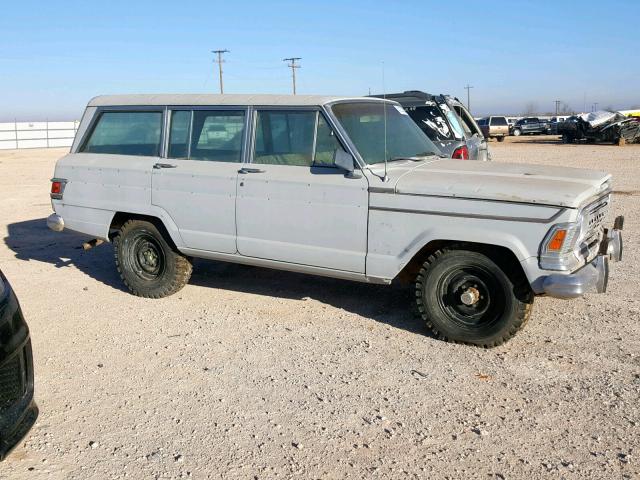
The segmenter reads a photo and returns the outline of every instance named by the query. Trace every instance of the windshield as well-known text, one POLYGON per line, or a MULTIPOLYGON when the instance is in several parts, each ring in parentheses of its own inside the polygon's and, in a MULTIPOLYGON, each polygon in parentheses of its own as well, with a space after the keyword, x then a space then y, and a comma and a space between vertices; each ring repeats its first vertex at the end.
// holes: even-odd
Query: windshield
POLYGON ((378 102, 373 103, 359 102, 352 103, 340 103, 332 106, 332 110, 362 157, 367 164, 374 164, 393 159, 428 155, 440 155, 440 151, 417 125, 413 121, 402 107, 388 103, 378 102))

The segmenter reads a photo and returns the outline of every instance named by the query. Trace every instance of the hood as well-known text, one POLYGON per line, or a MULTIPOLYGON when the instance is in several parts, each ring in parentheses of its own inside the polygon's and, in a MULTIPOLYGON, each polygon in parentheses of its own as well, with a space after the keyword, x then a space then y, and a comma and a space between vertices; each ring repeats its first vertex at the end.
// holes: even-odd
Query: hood
POLYGON ((577 208, 593 197, 608 189, 611 175, 604 172, 583 169, 549 166, 453 160, 438 160, 421 163, 414 168, 401 169, 389 179, 395 193, 431 196, 446 196, 529 203, 577 208))

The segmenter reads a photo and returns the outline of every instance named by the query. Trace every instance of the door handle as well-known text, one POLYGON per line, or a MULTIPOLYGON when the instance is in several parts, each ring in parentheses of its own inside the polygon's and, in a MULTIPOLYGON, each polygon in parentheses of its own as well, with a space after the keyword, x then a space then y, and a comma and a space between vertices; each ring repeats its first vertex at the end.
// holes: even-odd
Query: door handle
POLYGON ((173 164, 163 163, 155 163, 153 166, 154 169, 171 168, 177 168, 177 165, 173 164))
POLYGON ((253 173, 263 173, 266 171, 258 168, 254 168, 244 167, 240 169, 239 168, 238 173, 242 174, 253 173))

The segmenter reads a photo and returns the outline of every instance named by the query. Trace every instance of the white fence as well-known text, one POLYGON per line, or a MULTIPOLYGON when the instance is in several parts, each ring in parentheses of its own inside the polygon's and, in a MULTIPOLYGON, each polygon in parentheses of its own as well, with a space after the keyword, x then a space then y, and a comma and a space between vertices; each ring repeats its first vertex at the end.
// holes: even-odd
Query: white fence
POLYGON ((46 121, 44 122, 18 122, 0 123, 0 150, 34 148, 63 147, 71 146, 79 124, 79 121, 74 121, 54 122, 46 121))

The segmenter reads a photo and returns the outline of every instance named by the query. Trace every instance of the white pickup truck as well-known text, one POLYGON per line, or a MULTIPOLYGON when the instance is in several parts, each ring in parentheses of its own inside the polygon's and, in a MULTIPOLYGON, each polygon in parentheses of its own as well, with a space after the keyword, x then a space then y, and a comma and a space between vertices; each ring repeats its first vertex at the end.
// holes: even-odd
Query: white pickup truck
POLYGON ((611 177, 606 173, 579 169, 444 159, 439 151, 397 103, 383 99, 312 96, 242 95, 126 95, 96 97, 88 104, 70 153, 57 162, 50 192, 54 212, 46 223, 57 232, 66 228, 114 243, 116 265, 126 286, 136 295, 157 298, 175 293, 189 281, 192 257, 242 263, 366 282, 388 284, 395 279, 414 281, 417 307, 426 324, 439 338, 489 347, 505 342, 528 320, 535 295, 571 298, 606 290, 609 260, 622 259, 622 217, 617 217, 612 228, 604 228, 610 207, 611 177))

